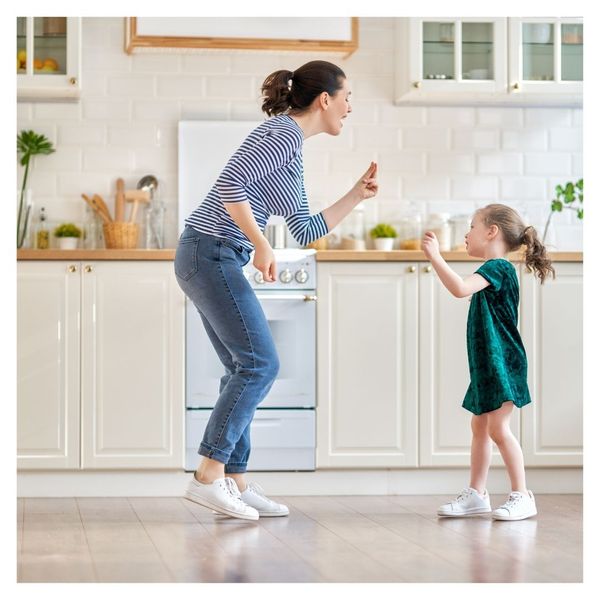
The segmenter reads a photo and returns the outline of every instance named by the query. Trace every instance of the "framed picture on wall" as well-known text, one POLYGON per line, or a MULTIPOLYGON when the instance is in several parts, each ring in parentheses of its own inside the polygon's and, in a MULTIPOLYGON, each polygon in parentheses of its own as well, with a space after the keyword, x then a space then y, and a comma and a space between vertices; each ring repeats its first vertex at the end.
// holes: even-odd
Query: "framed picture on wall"
POLYGON ((349 55, 358 48, 358 17, 352 17, 126 17, 126 30, 125 51, 129 54, 139 51, 155 51, 179 49, 231 49, 316 51, 343 52, 349 55))

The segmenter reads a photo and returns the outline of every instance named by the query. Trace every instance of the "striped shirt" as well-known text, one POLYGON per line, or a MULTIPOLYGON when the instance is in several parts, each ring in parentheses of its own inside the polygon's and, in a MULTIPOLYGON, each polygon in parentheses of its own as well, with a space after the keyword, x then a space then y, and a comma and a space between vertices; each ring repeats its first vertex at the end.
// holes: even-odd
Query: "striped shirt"
POLYGON ((328 227, 321 212, 310 216, 304 183, 302 148, 304 137, 300 126, 289 115, 279 115, 265 121, 252 131, 230 159, 204 200, 185 220, 186 224, 203 233, 236 241, 252 252, 253 245, 227 212, 224 203, 248 201, 259 228, 263 231, 270 216, 275 215, 284 217, 291 233, 300 245, 304 246, 328 233, 328 227))

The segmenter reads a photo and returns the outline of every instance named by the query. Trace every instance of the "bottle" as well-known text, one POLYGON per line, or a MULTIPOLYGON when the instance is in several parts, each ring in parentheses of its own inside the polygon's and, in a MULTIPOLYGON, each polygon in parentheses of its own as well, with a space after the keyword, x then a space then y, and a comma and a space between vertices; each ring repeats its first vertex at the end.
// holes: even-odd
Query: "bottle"
POLYGON ((41 250, 49 248, 50 242, 50 235, 46 221, 47 221, 47 216, 45 212, 45 207, 41 207, 40 210, 38 223, 36 228, 35 243, 35 248, 41 250))
POLYGON ((84 231, 85 241, 84 245, 85 249, 98 249, 99 245, 98 239, 99 237, 99 224, 95 212, 88 207, 86 207, 86 220, 84 226, 84 231))
POLYGON ((452 242, 451 237, 451 227, 449 221, 449 213, 431 213, 429 216, 427 229, 434 232, 439 242, 440 251, 450 251, 452 242))

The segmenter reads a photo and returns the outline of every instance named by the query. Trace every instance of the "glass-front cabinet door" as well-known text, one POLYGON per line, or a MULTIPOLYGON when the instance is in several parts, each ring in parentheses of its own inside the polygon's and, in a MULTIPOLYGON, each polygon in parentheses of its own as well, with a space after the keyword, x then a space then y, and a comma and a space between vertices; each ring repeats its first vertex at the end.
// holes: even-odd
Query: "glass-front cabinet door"
POLYGON ((457 92, 482 93, 501 93, 506 91, 506 18, 483 17, 454 19, 442 18, 410 18, 405 25, 405 31, 397 31, 401 42, 406 35, 410 57, 407 75, 408 88, 404 94, 414 97, 421 95, 426 96, 428 92, 456 94, 457 92))
POLYGON ((583 20, 576 18, 509 18, 509 89, 512 95, 553 94, 581 94, 583 82, 583 20))
POLYGON ((79 97, 81 89, 80 60, 81 19, 76 17, 17 17, 17 100, 54 99, 75 99, 79 97))

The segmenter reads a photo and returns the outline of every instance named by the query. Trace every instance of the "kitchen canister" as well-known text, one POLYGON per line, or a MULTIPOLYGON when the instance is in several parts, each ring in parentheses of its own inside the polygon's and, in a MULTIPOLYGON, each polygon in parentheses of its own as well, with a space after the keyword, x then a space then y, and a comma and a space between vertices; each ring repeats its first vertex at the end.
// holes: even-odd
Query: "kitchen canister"
POLYGON ((455 215, 451 217, 450 222, 452 233, 451 251, 466 251, 465 240, 465 236, 470 229, 471 221, 471 216, 467 214, 460 215, 455 215))
POLYGON ((433 213, 428 216, 427 229, 434 232, 439 242, 440 251, 450 251, 452 242, 451 237, 451 228, 449 220, 449 213, 433 213))

